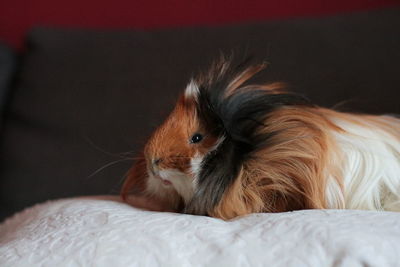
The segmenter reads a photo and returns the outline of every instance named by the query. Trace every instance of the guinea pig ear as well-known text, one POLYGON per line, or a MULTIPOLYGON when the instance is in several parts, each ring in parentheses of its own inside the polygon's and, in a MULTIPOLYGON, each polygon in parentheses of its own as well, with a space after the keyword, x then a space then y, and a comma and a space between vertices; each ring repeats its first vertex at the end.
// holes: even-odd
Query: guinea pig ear
POLYGON ((123 200, 126 201, 129 195, 132 194, 140 194, 144 192, 146 188, 147 171, 145 158, 144 157, 137 160, 137 161, 131 169, 129 170, 128 175, 122 187, 121 192, 120 194, 123 200))

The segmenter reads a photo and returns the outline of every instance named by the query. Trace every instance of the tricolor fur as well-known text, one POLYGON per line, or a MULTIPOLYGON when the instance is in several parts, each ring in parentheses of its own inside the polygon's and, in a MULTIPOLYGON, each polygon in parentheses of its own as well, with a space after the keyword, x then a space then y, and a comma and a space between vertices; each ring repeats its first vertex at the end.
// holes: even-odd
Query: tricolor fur
POLYGON ((214 64, 209 72, 191 81, 177 103, 176 107, 167 119, 151 137, 144 150, 144 155, 131 170, 122 190, 122 196, 126 199, 132 195, 140 196, 159 204, 160 209, 175 210, 193 214, 208 215, 227 219, 254 212, 277 212, 302 209, 315 209, 334 208, 386 210, 400 211, 400 120, 389 116, 376 116, 342 113, 312 105, 305 97, 283 91, 280 83, 265 85, 244 85, 252 76, 264 68, 264 64, 252 66, 240 65, 234 68, 227 60, 214 64), (194 143, 193 138, 197 136, 201 141, 194 143))

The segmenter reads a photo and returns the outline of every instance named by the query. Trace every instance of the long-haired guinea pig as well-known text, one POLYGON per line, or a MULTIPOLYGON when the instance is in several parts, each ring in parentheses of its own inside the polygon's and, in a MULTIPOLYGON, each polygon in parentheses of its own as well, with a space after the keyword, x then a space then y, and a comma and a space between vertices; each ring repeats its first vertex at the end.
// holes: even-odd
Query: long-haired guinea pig
POLYGON ((210 71, 191 80, 177 102, 173 111, 161 126, 156 130, 148 141, 140 158, 129 172, 121 191, 124 200, 138 207, 153 210, 167 210, 228 219, 251 213, 264 212, 280 212, 304 209, 363 209, 400 211, 400 120, 393 117, 343 113, 313 105, 302 96, 285 91, 279 83, 252 85, 248 81, 252 76, 264 68, 265 64, 232 66, 232 62, 222 60, 212 65, 210 71))

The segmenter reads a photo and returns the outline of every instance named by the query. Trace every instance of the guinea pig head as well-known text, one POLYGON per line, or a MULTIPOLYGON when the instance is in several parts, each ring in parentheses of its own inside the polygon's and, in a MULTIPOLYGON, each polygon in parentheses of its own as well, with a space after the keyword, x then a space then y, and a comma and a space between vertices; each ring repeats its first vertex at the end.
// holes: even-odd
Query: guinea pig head
POLYGON ((184 93, 179 98, 172 112, 151 136, 145 146, 143 154, 129 172, 122 189, 121 194, 125 200, 129 194, 140 194, 159 199, 160 201, 167 202, 172 210, 181 207, 189 202, 194 194, 196 183, 196 179, 200 173, 202 160, 208 153, 217 147, 219 141, 217 136, 215 130, 209 129, 203 120, 199 119, 199 104, 195 96, 198 92, 197 84, 193 81, 188 84, 184 93))
POLYGON ((166 120, 152 135, 145 147, 144 152, 147 168, 147 175, 150 183, 160 183, 164 188, 176 191, 185 203, 189 202, 193 195, 194 191, 196 177, 199 173, 200 169, 200 165, 204 156, 209 153, 218 142, 218 138, 211 132, 207 128, 198 118, 198 113, 197 104, 194 98, 190 96, 190 90, 197 90, 191 87, 196 85, 192 83, 188 85, 185 94, 180 97, 173 111, 166 120))

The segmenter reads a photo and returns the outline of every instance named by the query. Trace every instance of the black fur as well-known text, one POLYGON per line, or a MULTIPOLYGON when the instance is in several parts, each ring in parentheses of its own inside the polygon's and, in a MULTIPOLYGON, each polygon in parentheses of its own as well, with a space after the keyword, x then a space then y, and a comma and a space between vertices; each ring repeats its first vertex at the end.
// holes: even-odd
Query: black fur
POLYGON ((275 109, 287 105, 310 105, 309 101, 302 96, 290 93, 276 94, 271 94, 255 85, 251 90, 243 90, 239 88, 231 95, 226 98, 225 93, 230 82, 241 73, 248 68, 248 64, 241 64, 235 68, 231 68, 220 75, 215 75, 221 71, 222 63, 219 68, 213 68, 211 73, 198 81, 199 90, 197 110, 200 121, 210 134, 217 137, 224 137, 224 141, 213 151, 206 155, 202 162, 201 169, 198 179, 198 185, 194 196, 185 208, 185 212, 202 215, 208 215, 221 199, 224 193, 235 180, 242 165, 255 151, 265 148, 268 144, 270 137, 277 133, 255 134, 260 127, 265 127, 264 123, 268 115, 275 109))

